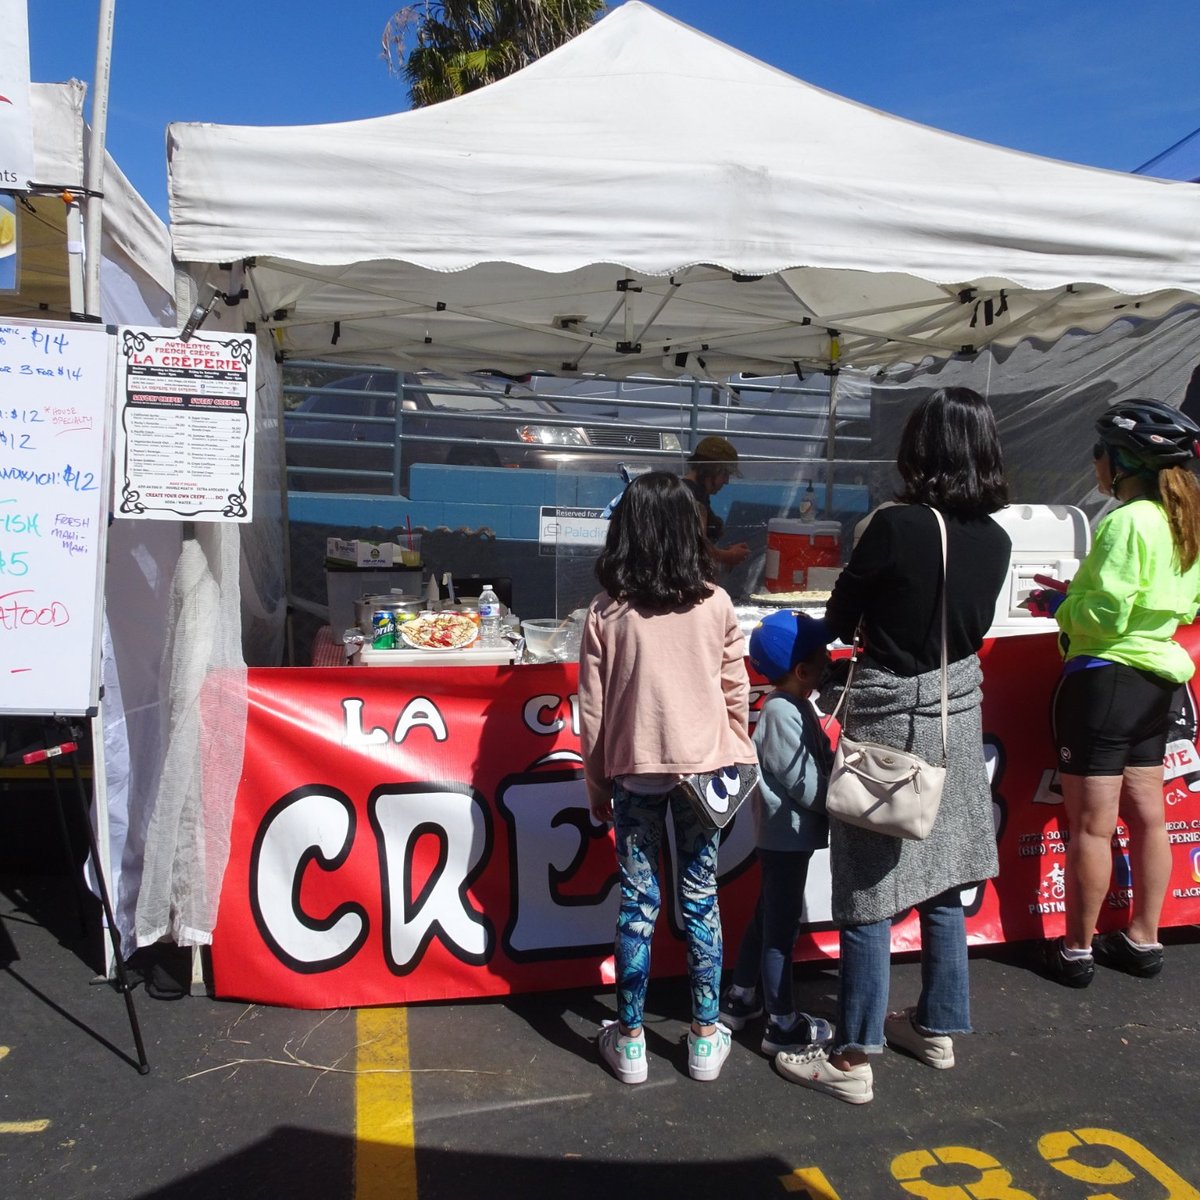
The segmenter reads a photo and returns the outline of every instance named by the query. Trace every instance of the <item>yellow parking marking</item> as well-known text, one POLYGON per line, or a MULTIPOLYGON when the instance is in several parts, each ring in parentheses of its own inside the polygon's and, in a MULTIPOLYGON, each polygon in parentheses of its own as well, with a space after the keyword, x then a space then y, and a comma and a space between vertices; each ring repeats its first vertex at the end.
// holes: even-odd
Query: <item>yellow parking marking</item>
POLYGON ((809 1167, 795 1169, 790 1175, 779 1177, 784 1191, 801 1193, 808 1200, 840 1200, 840 1197, 819 1167, 809 1167))
POLYGON ((40 1119, 31 1121, 17 1122, 0 1122, 0 1134, 23 1134, 44 1132, 50 1125, 49 1119, 40 1119))
POLYGON ((357 1011, 356 1153, 355 1164, 355 1200, 417 1200, 414 1129, 407 1018, 404 1008, 370 1008, 357 1011))
MULTIPOLYGON (((27 1134, 44 1132, 50 1125, 50 1119, 34 1119, 36 1120, 9 1122, 0 1122, 0 1134, 27 1134)), ((4 1059, 11 1052, 9 1047, 0 1045, 0 1060, 4 1059)))

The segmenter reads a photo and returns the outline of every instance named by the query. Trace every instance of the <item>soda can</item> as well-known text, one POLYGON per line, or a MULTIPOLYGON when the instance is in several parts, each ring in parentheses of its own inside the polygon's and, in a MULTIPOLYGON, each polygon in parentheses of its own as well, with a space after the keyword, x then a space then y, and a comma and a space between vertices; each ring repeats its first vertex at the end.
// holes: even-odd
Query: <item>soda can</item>
POLYGON ((396 623, 395 614, 392 610, 382 609, 374 612, 372 616, 372 639, 371 644, 373 649, 396 649, 396 623))

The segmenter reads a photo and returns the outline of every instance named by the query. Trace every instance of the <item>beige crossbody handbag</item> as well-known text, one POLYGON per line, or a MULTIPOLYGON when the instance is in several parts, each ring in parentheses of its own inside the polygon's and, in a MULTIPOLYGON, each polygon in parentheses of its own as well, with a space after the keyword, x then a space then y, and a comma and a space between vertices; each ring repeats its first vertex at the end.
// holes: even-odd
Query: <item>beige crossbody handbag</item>
MULTIPOLYGON (((894 837, 921 840, 929 836, 936 818, 945 781, 948 733, 947 637, 946 596, 947 534, 942 514, 931 508, 939 526, 942 560, 941 649, 941 705, 942 765, 933 765, 914 753, 874 743, 853 740, 842 733, 835 754, 827 791, 827 813, 846 823, 894 837)), ((856 633, 849 674, 842 695, 831 717, 836 717, 843 704, 847 705, 861 641, 856 633)))

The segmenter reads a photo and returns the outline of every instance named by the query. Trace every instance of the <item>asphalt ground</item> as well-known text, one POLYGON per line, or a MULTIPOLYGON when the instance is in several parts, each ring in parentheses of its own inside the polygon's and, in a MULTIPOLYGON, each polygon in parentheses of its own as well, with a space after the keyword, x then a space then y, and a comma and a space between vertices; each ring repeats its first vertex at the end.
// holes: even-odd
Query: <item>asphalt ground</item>
MULTIPOLYGON (((547 993, 510 1000, 316 1012, 214 1001, 202 995, 167 1001, 133 991, 151 1070, 139 1075, 124 1000, 110 985, 94 981, 102 955, 96 926, 81 937, 73 890, 66 878, 0 875, 0 1197, 15 1200, 286 1197, 304 1200, 555 1198, 805 1196, 818 1200, 919 1196, 934 1200, 1018 1200, 1033 1197, 1200 1200, 1197 1007, 1200 997, 1200 929, 1167 930, 1168 966, 1157 979, 1138 980, 1100 968, 1090 990, 1070 991, 1039 976, 1028 944, 972 951, 975 1036, 956 1039, 957 1066, 938 1072, 891 1050, 875 1063, 875 1102, 853 1107, 786 1082, 758 1050, 758 1027, 736 1034, 734 1051, 716 1083, 694 1083, 686 1072, 686 985, 679 979, 652 984, 647 1013, 650 1080, 634 1088, 619 1083, 597 1062, 597 1024, 615 1012, 612 991, 547 993)), ((795 969, 798 1002, 814 1014, 833 1017, 836 969, 801 963, 795 969)), ((920 965, 907 955, 893 965, 892 1001, 897 1006, 916 1000, 920 965)))

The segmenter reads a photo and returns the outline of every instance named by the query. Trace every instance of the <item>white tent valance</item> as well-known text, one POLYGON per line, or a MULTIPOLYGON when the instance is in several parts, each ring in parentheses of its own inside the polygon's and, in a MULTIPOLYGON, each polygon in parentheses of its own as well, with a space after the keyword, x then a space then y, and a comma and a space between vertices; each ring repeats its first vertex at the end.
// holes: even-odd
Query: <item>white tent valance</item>
POLYGON ((169 130, 171 231, 176 258, 200 284, 227 287, 216 264, 252 260, 243 317, 275 328, 285 355, 454 367, 593 372, 779 370, 799 364, 878 364, 1105 326, 1124 312, 1160 315, 1200 294, 1200 191, 1193 186, 1090 169, 1013 152, 913 124, 824 92, 630 0, 571 42, 498 84, 428 109, 337 125, 259 128, 174 123, 169 130))

